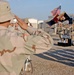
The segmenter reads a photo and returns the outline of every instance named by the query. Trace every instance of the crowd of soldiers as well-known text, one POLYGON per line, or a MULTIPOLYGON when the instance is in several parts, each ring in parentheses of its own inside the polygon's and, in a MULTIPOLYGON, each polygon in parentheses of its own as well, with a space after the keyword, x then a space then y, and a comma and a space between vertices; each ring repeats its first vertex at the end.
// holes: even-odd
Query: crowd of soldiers
POLYGON ((57 33, 62 41, 62 35, 66 35, 69 36, 69 37, 72 41, 73 43, 74 39, 74 23, 72 24, 67 24, 59 23, 57 29, 57 33))

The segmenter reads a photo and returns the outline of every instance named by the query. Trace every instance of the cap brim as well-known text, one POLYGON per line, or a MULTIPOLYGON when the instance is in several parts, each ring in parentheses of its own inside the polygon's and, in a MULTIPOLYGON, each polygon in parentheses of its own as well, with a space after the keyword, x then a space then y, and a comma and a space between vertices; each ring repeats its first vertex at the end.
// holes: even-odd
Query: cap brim
POLYGON ((4 22, 12 19, 15 18, 14 15, 15 14, 9 13, 0 17, 0 22, 4 22))

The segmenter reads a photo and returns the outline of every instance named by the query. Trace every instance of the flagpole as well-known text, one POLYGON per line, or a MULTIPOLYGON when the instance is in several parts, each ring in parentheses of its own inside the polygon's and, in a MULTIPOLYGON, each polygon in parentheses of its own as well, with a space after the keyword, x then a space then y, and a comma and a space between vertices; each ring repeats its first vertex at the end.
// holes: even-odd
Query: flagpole
POLYGON ((57 33, 57 24, 55 24, 55 36, 57 33))

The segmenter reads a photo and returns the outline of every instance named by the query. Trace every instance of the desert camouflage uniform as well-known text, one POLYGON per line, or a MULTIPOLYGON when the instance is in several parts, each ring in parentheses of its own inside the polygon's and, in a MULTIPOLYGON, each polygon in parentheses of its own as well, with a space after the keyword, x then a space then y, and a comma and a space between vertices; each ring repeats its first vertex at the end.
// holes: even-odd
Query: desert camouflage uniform
POLYGON ((26 54, 27 55, 38 53, 44 52, 48 50, 52 47, 53 43, 53 41, 50 35, 45 32, 41 30, 39 30, 32 35, 30 35, 24 30, 25 31, 21 30, 23 29, 15 30, 15 27, 11 27, 5 28, 7 27, 0 26, 0 75, 19 75, 20 72, 22 68, 26 58, 26 54))

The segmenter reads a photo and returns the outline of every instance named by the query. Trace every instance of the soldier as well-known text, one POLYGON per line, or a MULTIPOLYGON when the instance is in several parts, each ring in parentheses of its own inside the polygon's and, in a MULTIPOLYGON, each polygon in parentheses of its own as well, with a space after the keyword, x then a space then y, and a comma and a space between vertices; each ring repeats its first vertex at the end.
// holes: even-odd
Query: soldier
POLYGON ((35 29, 31 27, 27 27, 29 26, 25 23, 19 18, 15 15, 11 13, 10 7, 8 2, 7 1, 3 1, 1 0, 0 3, 0 75, 19 75, 22 68, 24 64, 25 59, 26 61, 26 56, 29 55, 33 54, 38 53, 44 52, 48 50, 52 47, 53 43, 53 41, 50 35, 45 32, 44 31, 35 29), (17 30, 16 28, 17 26, 17 30))
POLYGON ((73 22, 71 29, 72 27, 71 37, 73 41, 74 39, 74 23, 73 22))

